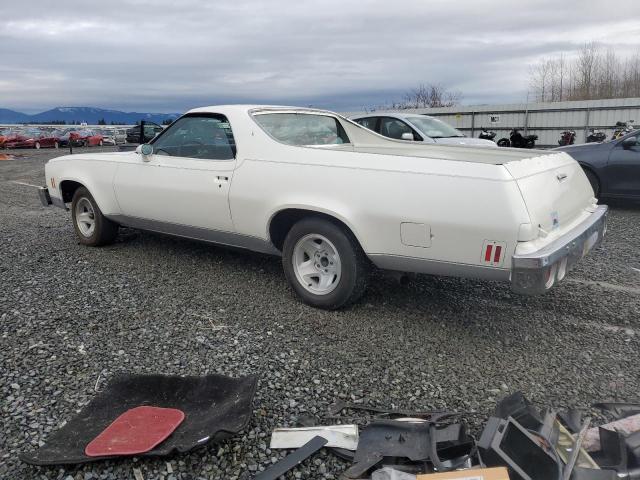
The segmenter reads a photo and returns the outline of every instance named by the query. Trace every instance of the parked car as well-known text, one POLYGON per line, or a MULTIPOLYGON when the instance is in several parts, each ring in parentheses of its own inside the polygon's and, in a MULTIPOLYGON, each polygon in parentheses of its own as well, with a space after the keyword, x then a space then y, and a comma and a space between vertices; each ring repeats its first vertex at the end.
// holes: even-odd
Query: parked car
POLYGON ((6 139, 3 146, 8 149, 27 148, 33 148, 34 146, 35 140, 29 136, 22 133, 17 133, 6 139))
MULTIPOLYGON (((147 142, 151 140, 158 134, 164 130, 162 126, 152 122, 145 122, 144 127, 144 142, 147 142)), ((126 139, 127 143, 140 143, 140 125, 137 125, 127 130, 126 135, 126 139)))
POLYGON ((386 137, 401 140, 428 143, 434 143, 464 145, 485 146, 495 147, 497 145, 492 141, 484 139, 467 137, 460 131, 436 118, 425 115, 406 113, 374 113, 366 115, 359 115, 351 117, 352 120, 369 129, 386 137))
POLYGON ((78 140, 81 141, 82 145, 86 147, 97 146, 103 146, 103 136, 99 133, 89 129, 84 129, 76 132, 78 136, 78 140))
POLYGON ((58 148, 59 146, 58 131, 29 130, 24 132, 26 136, 33 140, 32 146, 37 149, 42 148, 58 148))
POLYGON ((7 129, 0 132, 0 147, 3 148, 7 148, 6 145, 7 142, 11 143, 15 138, 18 134, 14 131, 10 129, 7 129))
POLYGON ((191 110, 147 144, 139 145, 135 151, 99 154, 88 152, 51 159, 45 166, 46 186, 38 191, 43 204, 71 208, 71 219, 80 244, 98 246, 113 242, 121 225, 282 256, 284 274, 299 298, 315 307, 335 309, 357 300, 365 289, 371 264, 386 270, 510 281, 513 291, 526 294, 541 294, 563 279, 570 269, 604 237, 607 206, 598 206, 588 181, 580 166, 567 153, 479 148, 451 145, 422 145, 383 137, 337 114, 322 110, 282 107, 218 106, 191 110))
POLYGON ((102 144, 105 145, 116 145, 117 143, 114 131, 106 129, 99 131, 98 133, 103 136, 102 137, 102 144))
POLYGON ((572 156, 583 168, 597 197, 602 198, 640 199, 640 130, 636 130, 620 138, 597 143, 590 143, 561 147, 556 149, 572 156))

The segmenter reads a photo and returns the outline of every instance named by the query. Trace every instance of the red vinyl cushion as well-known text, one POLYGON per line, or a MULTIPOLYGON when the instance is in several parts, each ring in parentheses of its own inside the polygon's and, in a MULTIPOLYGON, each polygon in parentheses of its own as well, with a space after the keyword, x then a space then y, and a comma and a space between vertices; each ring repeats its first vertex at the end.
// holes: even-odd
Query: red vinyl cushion
POLYGON ((181 410, 148 406, 140 406, 131 409, 122 414, 87 445, 85 449, 85 454, 90 457, 117 455, 134 455, 149 451, 168 438, 186 417, 181 410))

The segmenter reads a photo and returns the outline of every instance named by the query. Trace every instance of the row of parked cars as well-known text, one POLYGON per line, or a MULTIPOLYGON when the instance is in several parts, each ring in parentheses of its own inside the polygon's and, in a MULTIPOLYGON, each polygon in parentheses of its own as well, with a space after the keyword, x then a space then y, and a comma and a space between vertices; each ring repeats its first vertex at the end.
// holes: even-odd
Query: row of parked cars
POLYGON ((104 129, 74 128, 57 129, 25 127, 22 128, 7 128, 0 131, 0 148, 10 149, 17 148, 57 148, 71 145, 76 147, 83 146, 88 147, 126 143, 126 129, 104 129))

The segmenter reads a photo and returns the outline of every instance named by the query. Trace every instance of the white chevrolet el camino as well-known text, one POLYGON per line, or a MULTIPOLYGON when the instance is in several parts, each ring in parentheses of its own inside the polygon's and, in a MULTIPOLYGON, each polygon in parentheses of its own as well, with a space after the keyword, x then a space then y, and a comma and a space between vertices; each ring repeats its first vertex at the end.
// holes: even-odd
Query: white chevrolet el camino
POLYGON ((192 109, 148 143, 131 152, 74 154, 53 159, 46 164, 46 186, 40 189, 41 202, 70 209, 75 232, 83 245, 98 246, 114 241, 120 225, 212 242, 282 256, 285 276, 302 300, 315 307, 335 309, 357 300, 365 289, 371 264, 385 270, 477 278, 510 282, 513 290, 526 294, 545 293, 605 236, 607 207, 598 205, 588 181, 578 163, 565 153, 446 145, 416 145, 383 137, 337 114, 316 109, 232 105, 192 109))

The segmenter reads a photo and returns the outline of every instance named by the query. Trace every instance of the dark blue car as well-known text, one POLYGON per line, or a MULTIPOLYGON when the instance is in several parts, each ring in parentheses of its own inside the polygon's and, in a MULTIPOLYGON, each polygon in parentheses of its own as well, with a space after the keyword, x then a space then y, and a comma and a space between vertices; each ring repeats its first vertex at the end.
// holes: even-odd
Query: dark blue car
POLYGON ((621 138, 600 143, 591 143, 561 147, 556 149, 566 152, 581 164, 598 198, 615 198, 635 200, 640 200, 640 130, 636 130, 621 138))

